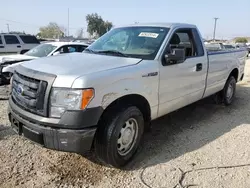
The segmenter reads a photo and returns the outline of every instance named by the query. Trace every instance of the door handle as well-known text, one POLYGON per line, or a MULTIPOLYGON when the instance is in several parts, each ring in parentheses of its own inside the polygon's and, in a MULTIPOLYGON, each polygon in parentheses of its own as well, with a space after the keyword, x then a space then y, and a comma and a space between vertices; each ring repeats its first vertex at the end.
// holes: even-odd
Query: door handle
POLYGON ((196 63, 196 71, 201 71, 202 69, 202 63, 198 63, 197 65, 196 63))
POLYGON ((18 44, 17 48, 21 48, 20 44, 19 46, 18 44))

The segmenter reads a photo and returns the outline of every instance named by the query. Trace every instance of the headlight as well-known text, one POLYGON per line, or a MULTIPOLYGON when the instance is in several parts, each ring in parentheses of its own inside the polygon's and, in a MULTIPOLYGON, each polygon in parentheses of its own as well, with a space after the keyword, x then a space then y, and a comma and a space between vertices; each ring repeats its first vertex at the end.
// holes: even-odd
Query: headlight
POLYGON ((59 118, 61 117, 66 110, 82 110, 86 108, 91 100, 93 99, 94 95, 94 90, 92 89, 87 89, 81 90, 58 88, 53 88, 50 97, 50 117, 59 118))

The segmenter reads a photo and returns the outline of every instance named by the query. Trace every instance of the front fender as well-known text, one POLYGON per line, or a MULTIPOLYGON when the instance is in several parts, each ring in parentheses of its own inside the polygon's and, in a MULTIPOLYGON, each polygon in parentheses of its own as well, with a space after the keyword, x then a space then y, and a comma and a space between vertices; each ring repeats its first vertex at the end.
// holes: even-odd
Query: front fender
POLYGON ((144 81, 143 78, 139 80, 131 79, 123 79, 109 84, 102 88, 98 89, 95 90, 96 95, 89 105, 88 108, 99 106, 101 105, 103 109, 105 109, 114 101, 124 96, 134 94, 140 95, 144 97, 148 102, 150 106, 151 110, 151 116, 153 120, 157 115, 158 107, 158 81, 157 77, 154 78, 146 78, 144 81))

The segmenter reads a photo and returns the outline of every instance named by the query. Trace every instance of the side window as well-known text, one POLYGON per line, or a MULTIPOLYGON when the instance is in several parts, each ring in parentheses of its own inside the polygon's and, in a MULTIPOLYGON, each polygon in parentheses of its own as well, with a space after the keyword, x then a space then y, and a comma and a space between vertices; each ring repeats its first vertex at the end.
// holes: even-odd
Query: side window
POLYGON ((26 44, 40 44, 40 43, 35 36, 24 35, 20 35, 21 40, 26 44))
POLYGON ((2 40, 2 36, 0 34, 0 44, 3 44, 2 40))
POLYGON ((77 52, 77 46, 68 46, 69 53, 77 52))
POLYGON ((56 51, 59 51, 61 53, 59 54, 70 53, 76 52, 76 46, 66 45, 67 46, 63 46, 56 51))
POLYGON ((4 37, 6 44, 20 44, 20 43, 16 36, 12 35, 4 35, 4 37))
POLYGON ((177 42, 177 41, 180 43, 177 43, 177 48, 184 48, 185 50, 186 59, 187 58, 196 56, 197 53, 194 45, 194 42, 191 30, 180 30, 178 31, 174 34, 173 38, 175 38, 175 42, 177 42), (179 40, 178 39, 179 37, 179 40))
POLYGON ((77 52, 83 52, 87 47, 88 46, 79 45, 77 49, 77 52))

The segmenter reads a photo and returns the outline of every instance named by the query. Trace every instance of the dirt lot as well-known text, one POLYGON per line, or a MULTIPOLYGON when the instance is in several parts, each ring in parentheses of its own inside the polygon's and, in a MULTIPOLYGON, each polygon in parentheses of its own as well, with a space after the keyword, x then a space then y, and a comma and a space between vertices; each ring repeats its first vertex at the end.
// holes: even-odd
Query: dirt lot
MULTIPOLYGON (((135 187, 155 188, 159 187, 172 188, 191 187, 191 186, 211 188, 211 187, 242 188, 250 187, 250 81, 250 76, 250 61, 248 61, 247 74, 244 81, 238 84, 236 100, 232 106, 228 107, 213 104, 211 99, 204 100, 173 113, 154 122, 152 131, 145 136, 144 142, 140 150, 134 160, 124 171, 103 167, 93 162, 93 157, 88 155, 88 159, 78 155, 48 150, 14 134, 10 128, 6 113, 7 105, 7 100, 0 100, 0 187, 17 187, 21 188, 32 187, 96 187, 104 188, 117 187, 135 187)), ((0 99, 4 99, 4 95, 0 95, 0 99)), ((1 89, 1 93, 5 91, 5 89, 1 89)))

